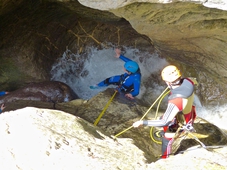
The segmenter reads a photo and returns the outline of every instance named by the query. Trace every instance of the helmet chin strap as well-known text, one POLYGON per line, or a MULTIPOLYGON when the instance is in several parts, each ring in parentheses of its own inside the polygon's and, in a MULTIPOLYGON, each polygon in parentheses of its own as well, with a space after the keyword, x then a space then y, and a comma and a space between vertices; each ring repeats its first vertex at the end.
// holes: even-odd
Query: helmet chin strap
POLYGON ((176 81, 171 83, 172 86, 177 86, 181 84, 181 83, 180 79, 176 81))
POLYGON ((128 74, 132 74, 130 71, 126 70, 128 74))
POLYGON ((166 82, 169 88, 172 89, 173 89, 177 87, 181 84, 181 79, 177 79, 177 80, 171 83, 172 82, 166 82), (175 87, 174 88, 174 86, 175 86, 175 87))

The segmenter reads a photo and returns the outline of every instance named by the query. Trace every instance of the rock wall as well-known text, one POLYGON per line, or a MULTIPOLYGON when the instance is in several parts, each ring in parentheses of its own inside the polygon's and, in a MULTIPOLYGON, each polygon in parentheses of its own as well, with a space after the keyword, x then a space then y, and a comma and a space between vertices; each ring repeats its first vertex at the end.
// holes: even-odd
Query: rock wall
POLYGON ((103 1, 97 0, 92 2, 84 0, 76 1, 61 0, 51 1, 22 1, 0 0, 1 15, 0 52, 2 75, 0 78, 2 84, 1 88, 9 91, 17 88, 27 82, 49 80, 50 76, 49 73, 52 65, 63 53, 67 48, 76 53, 86 54, 86 47, 94 45, 100 48, 108 47, 108 42, 118 45, 134 46, 138 48, 151 52, 155 50, 159 52, 160 56, 165 58, 171 63, 179 66, 185 76, 195 76, 200 84, 198 88, 197 93, 204 104, 226 103, 226 76, 227 71, 225 66, 227 62, 225 59, 227 52, 226 46, 227 38, 226 30, 227 26, 227 10, 225 12, 226 2, 222 0, 218 1, 197 1, 193 2, 160 0, 140 1, 103 1), (82 6, 81 4, 89 6, 89 8, 82 6), (212 3, 215 8, 212 8, 212 3))
POLYGON ((48 80, 50 79, 50 71, 53 64, 67 49, 76 54, 81 54, 82 57, 86 57, 86 47, 95 46, 99 48, 107 48, 109 42, 117 45, 140 46, 148 50, 153 51, 154 49, 149 39, 135 31, 126 20, 120 18, 109 12, 103 12, 85 7, 77 2, 65 3, 61 3, 42 1, 32 1, 26 2, 21 1, 11 6, 6 2, 4 7, 2 5, 0 28, 1 26, 0 39, 1 37, 0 48, 0 57, 1 61, 0 65, 1 71, 0 79, 1 85, 0 90, 5 90, 12 91, 30 82, 36 82, 48 80))
POLYGON ((226 30, 227 26, 227 11, 208 8, 200 4, 179 2, 177 3, 162 4, 142 3, 134 3, 117 9, 111 10, 115 15, 122 17, 128 20, 135 30, 142 34, 146 35, 150 38, 154 45, 160 52, 162 56, 168 59, 170 63, 174 64, 179 66, 185 75, 189 76, 191 75, 196 77, 200 83, 201 92, 200 92, 201 96, 205 96, 204 101, 209 100, 208 96, 213 96, 214 100, 225 100, 225 95, 226 81, 227 70, 225 66, 227 64, 225 59, 227 52, 226 46, 227 38, 226 30))
POLYGON ((126 0, 128 1, 122 0, 115 1, 109 0, 95 0, 91 1, 87 0, 78 0, 80 3, 86 6, 96 9, 103 10, 107 10, 116 9, 136 2, 141 2, 159 4, 164 4, 176 2, 190 2, 198 4, 201 4, 207 7, 215 8, 225 10, 227 10, 227 2, 224 0, 173 0, 175 1, 171 0, 126 0))
POLYGON ((79 105, 63 103, 60 110, 42 109, 31 107, 27 107, 13 111, 5 112, 0 115, 0 136, 1 140, 0 151, 0 163, 1 169, 20 170, 18 169, 51 170, 49 169, 62 170, 87 169, 102 170, 111 169, 109 170, 124 169, 130 170, 141 169, 145 170, 156 169, 177 169, 185 169, 183 168, 199 170, 204 169, 208 170, 219 169, 226 169, 227 163, 227 150, 226 145, 227 138, 220 129, 213 125, 200 119, 196 122, 195 127, 197 131, 196 137, 207 146, 207 149, 199 146, 197 142, 193 139, 181 137, 182 144, 176 144, 181 146, 181 154, 172 155, 167 159, 161 159, 157 160, 161 151, 161 145, 156 143, 151 140, 149 132, 149 128, 136 128, 128 129, 136 119, 125 122, 125 118, 134 117, 137 115, 137 119, 141 118, 142 114, 137 114, 144 109, 138 105, 135 112, 135 107, 130 107, 126 104, 120 103, 117 101, 113 102, 101 119, 100 124, 94 127, 92 118, 98 117, 102 108, 101 104, 106 103, 106 98, 109 98, 109 91, 105 91, 102 98, 97 97, 86 103, 79 105), (113 135, 122 131, 121 135, 116 138, 113 135), (85 120, 74 115, 82 115, 85 120), (67 112, 60 111, 61 110, 68 110, 67 112), (99 103, 98 107, 96 103, 99 103))
POLYGON ((212 0, 203 1, 203 0, 192 1, 178 0, 174 1, 166 0, 141 0, 117 1, 117 2, 109 0, 103 1, 97 0, 92 2, 85 0, 79 0, 80 3, 86 6, 97 9, 111 11, 117 16, 125 18, 132 26, 136 31, 149 37, 156 49, 158 49, 163 57, 167 58, 171 64, 178 65, 183 72, 185 76, 196 76, 200 84, 198 92, 204 104, 209 103, 209 104, 218 102, 222 103, 226 103, 226 76, 227 72, 225 58, 227 53, 227 49, 225 48, 227 41, 227 10, 227 2, 223 0, 216 1, 212 0))

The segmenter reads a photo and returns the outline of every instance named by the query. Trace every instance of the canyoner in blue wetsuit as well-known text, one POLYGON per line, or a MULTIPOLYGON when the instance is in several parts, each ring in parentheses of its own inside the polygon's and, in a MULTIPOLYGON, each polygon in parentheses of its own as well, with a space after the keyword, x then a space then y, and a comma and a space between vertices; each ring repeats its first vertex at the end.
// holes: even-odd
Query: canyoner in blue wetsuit
POLYGON ((118 85, 117 90, 122 93, 125 94, 125 97, 132 99, 139 94, 141 81, 141 75, 139 65, 134 61, 122 55, 121 54, 121 50, 117 48, 118 49, 115 49, 116 56, 114 57, 119 58, 125 62, 124 67, 124 69, 125 73, 121 75, 118 75, 110 77, 106 79, 95 85, 89 87, 92 89, 97 89, 101 87, 105 87, 109 85, 118 85))

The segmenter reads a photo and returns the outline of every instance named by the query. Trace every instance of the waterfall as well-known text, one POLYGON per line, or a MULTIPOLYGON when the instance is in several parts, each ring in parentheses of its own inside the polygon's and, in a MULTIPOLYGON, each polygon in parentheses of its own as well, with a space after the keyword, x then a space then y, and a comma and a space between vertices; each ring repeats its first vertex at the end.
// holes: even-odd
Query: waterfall
MULTIPOLYGON (((90 90, 88 86, 96 84, 105 79, 111 76, 123 74, 124 72, 123 67, 124 63, 121 59, 115 58, 114 48, 102 49, 102 50, 92 47, 90 47, 85 54, 74 54, 69 50, 65 51, 61 58, 52 66, 51 75, 52 76, 51 80, 61 81, 69 85, 77 94, 80 98, 85 99, 89 99, 105 89, 106 88, 95 90, 90 90)), ((123 55, 139 63, 142 75, 141 89, 140 94, 137 98, 141 98, 144 93, 145 93, 146 89, 143 84, 144 80, 146 80, 152 73, 156 73, 160 74, 161 69, 167 64, 166 60, 159 58, 158 54, 156 53, 151 54, 147 52, 141 52, 137 49, 133 48, 125 47, 125 51, 123 51, 123 55)), ((166 87, 157 87, 156 93, 161 93, 161 90, 166 87)))
MULTIPOLYGON (((124 73, 123 68, 124 63, 121 59, 115 58, 114 47, 106 48, 102 49, 98 49, 94 47, 91 47, 86 50, 86 53, 82 54, 77 54, 73 53, 69 50, 65 51, 61 58, 60 57, 52 67, 51 74, 52 77, 51 80, 61 81, 69 85, 76 93, 80 98, 85 99, 89 99, 96 95, 101 91, 105 90, 105 88, 93 90, 89 88, 90 85, 94 85, 107 78, 111 76, 123 74, 124 73)), ((137 48, 124 47, 124 50, 122 51, 123 55, 139 63, 142 75, 142 79, 140 93, 137 97, 143 99, 144 94, 148 93, 151 98, 144 99, 150 101, 151 104, 162 92, 166 87, 160 85, 155 81, 150 80, 150 75, 155 74, 159 76, 161 71, 168 63, 165 59, 159 57, 158 53, 153 53, 153 54, 135 49, 137 48), (149 81, 150 87, 146 85, 149 81)), ((227 106, 219 106, 211 108, 207 107, 203 107, 196 95, 195 99, 197 114, 199 117, 203 118, 221 128, 226 129, 225 124, 227 117, 223 115, 227 109, 227 106)))

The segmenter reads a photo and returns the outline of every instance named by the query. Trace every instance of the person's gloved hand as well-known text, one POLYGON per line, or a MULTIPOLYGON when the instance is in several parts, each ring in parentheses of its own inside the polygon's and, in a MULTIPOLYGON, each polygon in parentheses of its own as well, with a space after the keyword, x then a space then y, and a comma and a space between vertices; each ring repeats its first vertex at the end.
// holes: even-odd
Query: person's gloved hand
POLYGON ((133 127, 136 128, 142 125, 143 125, 143 121, 137 121, 133 123, 133 127))

